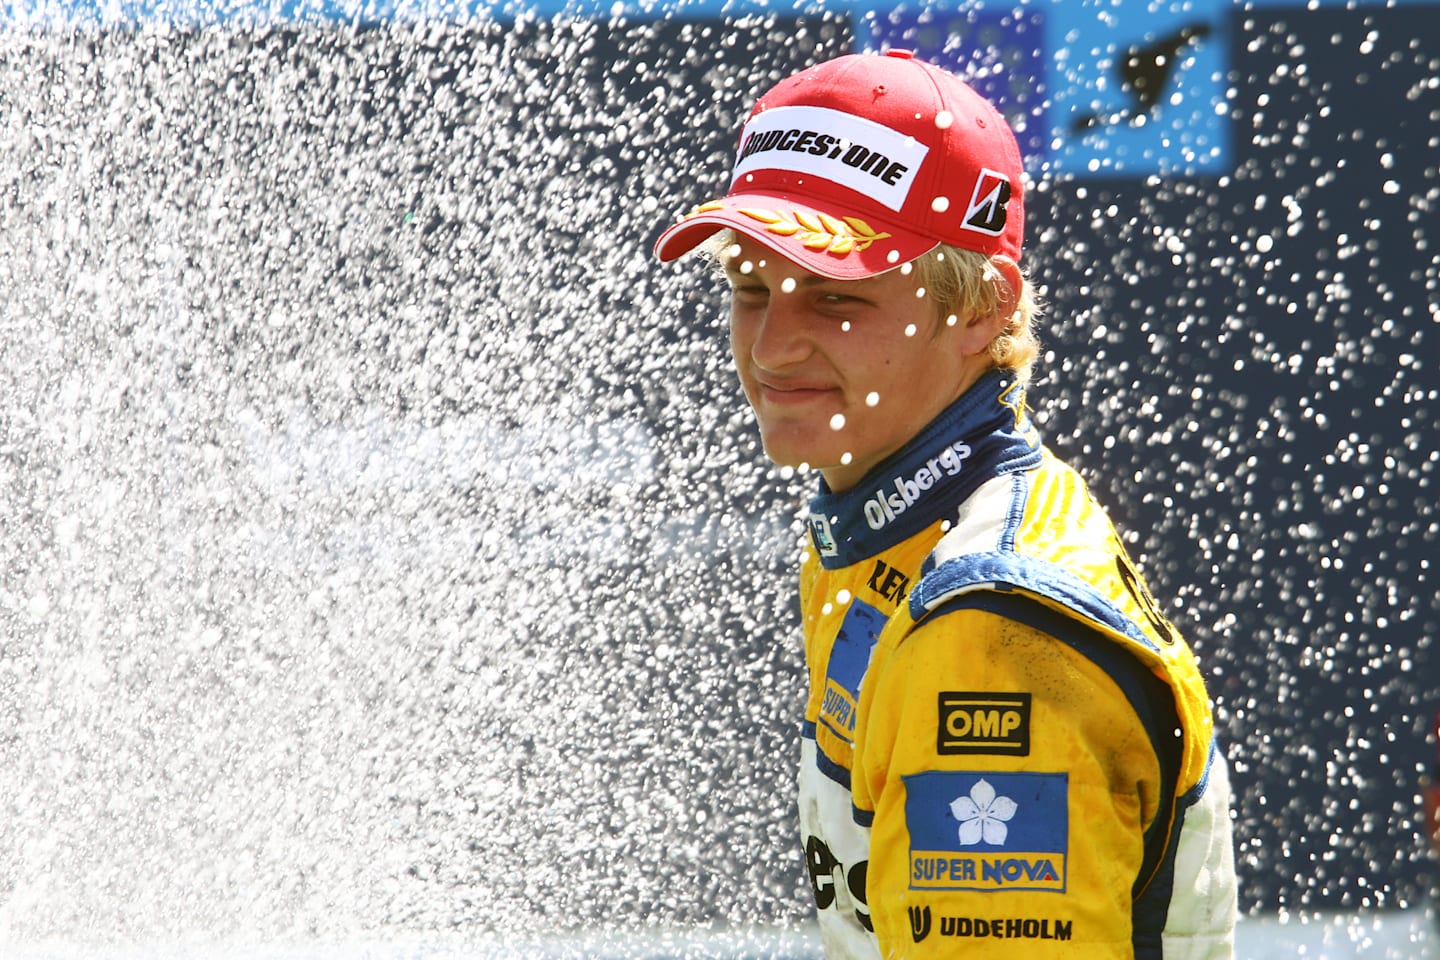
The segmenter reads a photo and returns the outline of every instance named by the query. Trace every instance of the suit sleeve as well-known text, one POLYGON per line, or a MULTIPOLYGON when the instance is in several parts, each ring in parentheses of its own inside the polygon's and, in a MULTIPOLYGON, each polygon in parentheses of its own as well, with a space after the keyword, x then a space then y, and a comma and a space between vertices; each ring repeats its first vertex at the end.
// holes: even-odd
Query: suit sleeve
POLYGON ((878 645, 862 691, 853 784, 856 819, 871 826, 868 898, 882 957, 949 958, 1133 957, 1136 950, 1133 910, 1147 862, 1147 840, 1170 799, 1162 759, 1173 730, 1173 699, 1167 716, 1163 683, 1115 646, 1072 620, 1032 605, 1036 615, 1017 620, 988 610, 961 607, 928 619, 894 647, 878 645))

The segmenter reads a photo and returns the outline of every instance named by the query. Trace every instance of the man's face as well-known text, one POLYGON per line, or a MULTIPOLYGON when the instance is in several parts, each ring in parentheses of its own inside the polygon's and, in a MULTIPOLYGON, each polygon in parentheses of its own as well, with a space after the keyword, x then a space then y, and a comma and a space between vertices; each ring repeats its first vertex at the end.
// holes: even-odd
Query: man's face
POLYGON ((898 450, 971 385, 989 367, 988 354, 972 349, 979 339, 968 335, 965 317, 950 325, 919 287, 915 272, 902 268, 860 281, 833 281, 811 273, 745 237, 726 253, 725 265, 732 287, 731 346, 742 387, 756 414, 766 452, 778 464, 819 468, 833 491, 846 490, 883 459, 898 450))

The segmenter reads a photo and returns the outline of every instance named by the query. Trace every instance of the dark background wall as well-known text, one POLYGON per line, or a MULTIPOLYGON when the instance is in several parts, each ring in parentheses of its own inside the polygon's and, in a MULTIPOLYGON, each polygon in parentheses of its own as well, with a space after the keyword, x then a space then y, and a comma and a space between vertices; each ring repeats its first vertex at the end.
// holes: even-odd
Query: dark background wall
POLYGON ((1424 737, 1440 699, 1440 655, 1437 651, 1437 435, 1432 425, 1440 392, 1440 251, 1436 247, 1440 141, 1440 7, 1388 10, 1264 10, 1232 15, 1231 36, 1235 167, 1224 176, 1054 183, 1039 205, 1034 262, 1051 289, 1051 380, 1041 392, 1060 403, 1050 419, 1051 440, 1098 481, 1205 659, 1235 769, 1244 900, 1254 906, 1392 907, 1415 903, 1435 874, 1425 854, 1416 785, 1435 757, 1424 737))

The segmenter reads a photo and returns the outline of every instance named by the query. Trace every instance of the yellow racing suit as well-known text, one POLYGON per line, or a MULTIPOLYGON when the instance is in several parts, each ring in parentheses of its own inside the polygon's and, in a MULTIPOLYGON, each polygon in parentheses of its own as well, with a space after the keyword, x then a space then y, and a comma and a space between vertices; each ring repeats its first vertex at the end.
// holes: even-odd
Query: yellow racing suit
POLYGON ((1209 700, 1192 650, 1158 608, 1107 517, 1078 476, 1043 447, 1027 414, 1022 386, 997 371, 985 377, 908 445, 847 492, 821 492, 811 504, 800 594, 810 688, 803 734, 799 792, 804 851, 828 958, 1230 958, 1236 899, 1226 765, 1214 739, 1209 700))

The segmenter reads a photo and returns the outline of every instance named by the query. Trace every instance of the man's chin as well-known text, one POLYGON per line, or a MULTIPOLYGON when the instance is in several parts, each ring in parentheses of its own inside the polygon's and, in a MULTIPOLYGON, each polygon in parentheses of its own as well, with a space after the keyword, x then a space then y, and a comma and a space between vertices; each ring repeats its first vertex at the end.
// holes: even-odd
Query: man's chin
POLYGON ((844 456, 843 452, 826 451, 814 448, 801 448, 794 445, 771 444, 767 442, 765 446, 766 455, 776 466, 801 471, 820 471, 839 466, 844 456))

